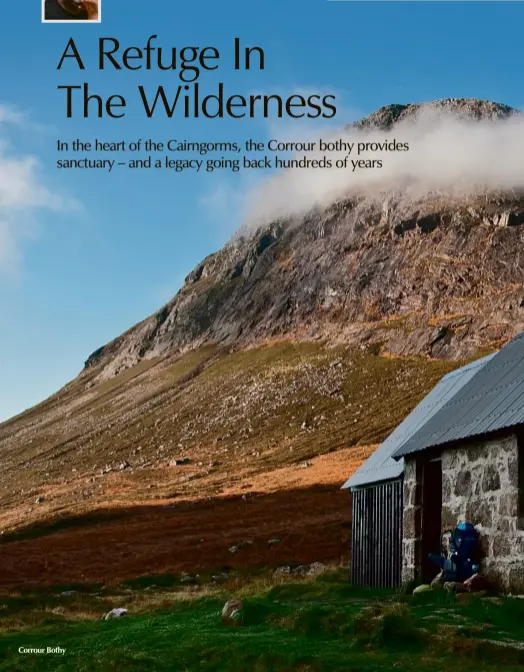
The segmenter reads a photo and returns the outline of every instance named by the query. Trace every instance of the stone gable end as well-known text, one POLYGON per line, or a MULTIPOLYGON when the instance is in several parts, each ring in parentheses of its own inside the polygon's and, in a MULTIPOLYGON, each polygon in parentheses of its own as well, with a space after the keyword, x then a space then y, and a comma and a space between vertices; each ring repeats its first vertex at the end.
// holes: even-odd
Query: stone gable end
MULTIPOLYGON (((471 522, 476 526, 480 534, 483 558, 481 571, 496 581, 503 589, 518 592, 524 592, 524 530, 519 522, 519 454, 517 438, 514 433, 501 438, 496 438, 442 450, 442 530, 453 528, 461 522, 471 522)), ((403 580, 410 580, 418 576, 421 566, 420 548, 423 531, 420 524, 422 506, 421 483, 422 465, 426 458, 425 454, 406 457, 404 488, 403 580)))

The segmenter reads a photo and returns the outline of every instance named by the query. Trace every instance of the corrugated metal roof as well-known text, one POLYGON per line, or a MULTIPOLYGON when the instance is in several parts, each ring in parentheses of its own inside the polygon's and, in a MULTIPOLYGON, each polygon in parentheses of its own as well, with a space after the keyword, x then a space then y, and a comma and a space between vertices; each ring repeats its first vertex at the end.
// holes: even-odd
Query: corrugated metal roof
POLYGON ((395 451, 394 457, 397 459, 405 455, 452 442, 501 430, 524 423, 524 334, 520 334, 491 358, 489 362, 476 373, 461 390, 440 409, 439 413, 435 415, 406 442, 395 451))
POLYGON ((477 372, 483 366, 494 356, 490 355, 454 371, 446 375, 366 461, 349 479, 344 485, 344 489, 353 488, 400 477, 403 472, 403 460, 395 460, 392 456, 397 451, 440 410, 448 401, 456 395, 477 372))

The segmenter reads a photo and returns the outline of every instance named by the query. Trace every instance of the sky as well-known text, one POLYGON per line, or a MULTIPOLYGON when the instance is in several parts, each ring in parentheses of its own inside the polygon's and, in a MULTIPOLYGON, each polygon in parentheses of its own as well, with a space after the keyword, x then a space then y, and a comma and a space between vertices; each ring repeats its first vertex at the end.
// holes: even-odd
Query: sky
POLYGON ((236 196, 247 186, 250 175, 227 173, 196 174, 165 171, 58 171, 57 140, 133 141, 139 138, 242 142, 248 138, 264 141, 294 132, 292 124, 274 119, 147 119, 136 98, 137 85, 177 87, 177 73, 97 71, 95 54, 99 37, 116 37, 122 45, 143 47, 152 33, 163 46, 216 46, 226 56, 219 72, 206 74, 202 85, 211 92, 221 80, 232 93, 335 93, 339 110, 330 127, 346 124, 386 104, 417 102, 450 97, 478 97, 524 108, 522 32, 524 4, 519 2, 334 2, 326 0, 266 0, 263 4, 232 0, 181 3, 169 0, 115 2, 103 0, 101 25, 41 24, 40 8, 33 3, 7 3, 3 10, 0 32, 0 356, 0 422, 46 398, 79 373, 89 354, 162 306, 177 292, 185 277, 200 260, 223 245, 240 225, 242 217, 236 196), (56 86, 85 82, 99 95, 122 94, 131 101, 124 119, 66 118, 64 94, 56 86), (262 72, 234 72, 228 65, 234 37, 265 50, 266 66, 262 72), (73 37, 87 65, 82 73, 70 62, 56 70, 69 38, 73 37))

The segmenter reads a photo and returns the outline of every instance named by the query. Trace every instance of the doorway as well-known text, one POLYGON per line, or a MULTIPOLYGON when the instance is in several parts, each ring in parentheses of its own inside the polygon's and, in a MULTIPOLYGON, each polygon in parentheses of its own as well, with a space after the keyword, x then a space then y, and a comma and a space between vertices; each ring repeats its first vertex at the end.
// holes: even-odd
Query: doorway
POLYGON ((427 558, 430 553, 440 554, 440 545, 442 510, 442 464, 440 458, 426 462, 423 467, 422 480, 422 505, 421 536, 422 572, 422 580, 428 584, 439 572, 438 566, 427 558))

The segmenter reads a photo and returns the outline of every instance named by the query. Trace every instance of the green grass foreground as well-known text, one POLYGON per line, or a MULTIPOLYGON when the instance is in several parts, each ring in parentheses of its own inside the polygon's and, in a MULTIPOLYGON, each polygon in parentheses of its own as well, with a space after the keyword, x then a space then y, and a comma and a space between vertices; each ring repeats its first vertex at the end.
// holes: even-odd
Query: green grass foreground
POLYGON ((450 595, 442 590, 413 597, 395 594, 391 591, 368 591, 349 586, 342 572, 329 572, 313 580, 285 583, 258 582, 248 585, 230 583, 220 587, 201 586, 190 590, 174 585, 162 589, 158 600, 150 588, 131 592, 128 588, 102 598, 99 592, 81 591, 65 598, 57 592, 0 597, 0 670, 24 671, 65 670, 161 670, 199 672, 330 672, 400 670, 443 672, 452 669, 479 671, 518 669, 524 666, 524 599, 450 595), (236 627, 222 624, 220 613, 226 599, 239 596, 245 601, 244 622, 236 627), (101 621, 95 607, 103 611, 110 605, 120 606, 127 595, 131 615, 114 621, 101 621), (67 650, 64 655, 19 654, 19 647, 36 648, 59 647, 67 650))

